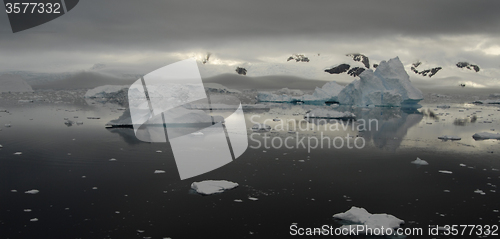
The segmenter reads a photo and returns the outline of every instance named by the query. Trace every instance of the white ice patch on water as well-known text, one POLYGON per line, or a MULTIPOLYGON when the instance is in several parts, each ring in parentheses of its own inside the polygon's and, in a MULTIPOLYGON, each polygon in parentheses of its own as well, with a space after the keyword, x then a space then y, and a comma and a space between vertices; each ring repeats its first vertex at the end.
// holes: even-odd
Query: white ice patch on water
POLYGON ((429 165, 429 164, 428 162, 417 157, 416 160, 415 160, 411 162, 412 164, 421 165, 429 165))
POLYGON ((345 225, 341 228, 348 228, 348 229, 352 226, 356 227, 356 225, 351 224, 360 224, 366 226, 366 228, 373 229, 390 228, 394 229, 399 228, 401 224, 404 224, 404 221, 392 215, 386 214, 372 214, 363 208, 353 206, 347 211, 343 213, 339 213, 332 216, 335 218, 340 219, 351 225, 345 225))
POLYGON ((161 174, 166 172, 163 170, 155 170, 154 173, 157 174, 161 174))
POLYGON ((191 188, 197 192, 197 193, 205 195, 209 195, 224 192, 225 190, 229 190, 234 188, 238 186, 238 183, 236 183, 224 180, 207 180, 205 181, 198 182, 194 182, 191 184, 191 188))
POLYGON ((33 189, 28 191, 24 192, 27 194, 35 194, 39 193, 39 190, 33 189))
POLYGON ((452 174, 452 172, 451 171, 443 170, 439 170, 439 173, 448 174, 452 174))

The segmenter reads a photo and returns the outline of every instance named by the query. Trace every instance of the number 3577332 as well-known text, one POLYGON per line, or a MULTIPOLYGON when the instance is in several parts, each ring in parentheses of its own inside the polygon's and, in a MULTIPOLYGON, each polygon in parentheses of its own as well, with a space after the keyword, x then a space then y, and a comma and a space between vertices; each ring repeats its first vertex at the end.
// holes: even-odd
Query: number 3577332
POLYGON ((18 14, 32 14, 41 13, 39 14, 46 13, 52 13, 57 14, 61 13, 60 8, 61 10, 61 4, 59 3, 5 3, 6 11, 9 14, 13 13, 18 14))

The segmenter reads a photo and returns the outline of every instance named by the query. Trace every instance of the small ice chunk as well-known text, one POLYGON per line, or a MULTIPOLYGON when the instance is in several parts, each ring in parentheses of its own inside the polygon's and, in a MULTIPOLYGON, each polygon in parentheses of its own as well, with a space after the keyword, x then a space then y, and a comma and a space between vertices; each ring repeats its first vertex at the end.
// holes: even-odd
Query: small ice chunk
POLYGON ((3 148, 2 144, 1 146, 0 144, 0 148, 3 148))
POLYGON ((282 120, 278 118, 275 118, 272 120, 277 122, 282 120))
POLYGON ((38 218, 33 218, 29 220, 32 222, 37 222, 38 220, 38 218))
POLYGON ((31 212, 33 210, 29 209, 24 209, 24 212, 31 212))
POLYGON ((96 187, 91 188, 94 190, 95 190, 99 189, 96 187))
POLYGON ((242 202, 244 202, 240 199, 236 199, 233 201, 241 203, 242 202))
POLYGON ((475 193, 483 195, 485 195, 485 192, 479 189, 477 189, 473 192, 475 193))
POLYGON ((249 200, 256 201, 258 200, 258 198, 252 197, 248 197, 249 200))
POLYGON ((429 165, 428 162, 417 157, 416 160, 415 160, 411 162, 412 164, 421 165, 429 165))
POLYGON ((452 174, 452 172, 451 171, 443 170, 439 170, 440 173, 448 174, 452 174))
POLYGON ((112 158, 110 159, 108 160, 110 161, 116 161, 118 159, 112 158))
POLYGON ((87 119, 100 119, 100 117, 87 117, 87 119))
POLYGON ((162 153, 162 151, 161 150, 157 150, 156 153, 162 153))
POLYGON ((17 152, 15 153, 13 154, 15 155, 22 155, 22 152, 17 152))
POLYGON ((477 133, 472 136, 475 140, 490 139, 499 139, 500 141, 500 133, 496 133, 484 132, 479 132, 481 133, 477 133))
POLYGON ((372 214, 363 208, 359 208, 354 206, 344 213, 339 213, 332 216, 338 219, 344 220, 348 224, 352 225, 345 225, 341 227, 345 228, 349 228, 352 226, 357 226, 354 224, 361 224, 371 229, 392 228, 392 229, 399 228, 401 224, 404 224, 404 221, 392 215, 386 214, 372 214))
POLYGON ((5 127, 11 127, 11 124, 5 124, 5 127))
POLYGON ((163 170, 155 170, 154 173, 156 174, 165 173, 165 171, 163 170))
POLYGON ((16 193, 18 191, 16 190, 11 190, 11 192, 16 193))
POLYGON ((28 191, 24 192, 27 194, 35 194, 39 193, 39 190, 33 189, 28 191))
POLYGON ((437 138, 445 141, 448 140, 461 140, 461 138, 456 136, 451 136, 446 135, 442 136, 440 136, 437 138))
POLYGON ((195 190, 198 193, 205 195, 209 195, 217 193, 221 193, 225 191, 225 190, 229 190, 239 186, 238 183, 236 183, 224 180, 208 180, 199 182, 194 182, 191 184, 191 188, 195 190))
POLYGON ((462 167, 465 167, 467 165, 463 164, 458 164, 462 167))
POLYGON ((205 135, 201 132, 193 132, 195 133, 191 133, 191 135, 196 136, 201 136, 205 135))

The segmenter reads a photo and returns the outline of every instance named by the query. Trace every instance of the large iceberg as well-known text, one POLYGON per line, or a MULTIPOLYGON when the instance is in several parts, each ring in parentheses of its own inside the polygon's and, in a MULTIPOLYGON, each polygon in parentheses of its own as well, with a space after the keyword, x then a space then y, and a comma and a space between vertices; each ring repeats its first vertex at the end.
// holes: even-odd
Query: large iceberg
POLYGON ((338 102, 338 96, 340 92, 345 88, 334 81, 332 81, 325 84, 322 88, 316 87, 315 91, 311 94, 307 94, 301 95, 302 92, 299 90, 289 90, 288 88, 284 88, 275 92, 259 92, 257 97, 259 101, 264 102, 273 102, 280 103, 293 102, 316 103, 334 102, 338 102))
POLYGON ((369 105, 382 106, 398 106, 417 103, 424 98, 421 91, 412 85, 401 61, 397 57, 386 61, 382 61, 374 72, 370 69, 366 70, 361 74, 359 75, 360 79, 354 81, 347 86, 339 93, 338 98, 340 104, 365 106, 369 105))

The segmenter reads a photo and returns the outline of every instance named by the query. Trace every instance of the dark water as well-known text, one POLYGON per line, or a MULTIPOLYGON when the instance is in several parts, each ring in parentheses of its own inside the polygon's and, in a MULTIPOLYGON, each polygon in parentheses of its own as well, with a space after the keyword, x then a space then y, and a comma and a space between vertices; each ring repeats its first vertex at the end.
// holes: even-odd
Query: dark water
MULTIPOLYGON (((469 123, 465 126, 453 124, 454 118, 470 115, 475 111, 483 117, 498 120, 497 108, 456 105, 446 110, 436 109, 434 105, 427 105, 417 110, 381 108, 356 111, 360 118, 375 118, 379 120, 379 130, 371 132, 342 131, 323 133, 333 136, 358 135, 367 141, 363 149, 329 148, 308 150, 303 148, 255 149, 257 141, 250 141, 250 146, 242 156, 228 165, 196 177, 181 182, 169 144, 140 142, 135 138, 131 129, 106 129, 103 124, 123 114, 115 107, 90 107, 36 103, 1 106, 11 113, 0 112, 0 143, 3 147, 0 151, 0 238, 7 238, 284 238, 289 237, 291 223, 297 223, 302 227, 319 227, 325 224, 341 226, 331 215, 348 210, 352 206, 362 207, 373 213, 388 213, 406 221, 405 227, 423 227, 425 232, 429 225, 461 224, 498 225, 500 218, 500 202, 497 190, 500 178, 499 142, 495 140, 476 141, 471 138, 473 133, 493 129, 500 130, 497 123, 469 123), (218 195, 201 196, 190 190, 191 182, 222 179, 240 183, 239 187, 218 195), (444 134, 464 136, 460 142, 442 142, 436 138, 444 134), (427 110, 452 113, 437 119, 428 116, 427 110), (409 163, 417 158, 427 160, 429 166, 419 166, 409 163), (83 125, 66 126, 63 118, 75 121, 83 121, 83 125), (38 194, 25 194, 30 189, 40 190, 38 194), (442 174, 438 170, 449 170, 454 174, 442 174), (164 174, 154 174, 154 170, 165 170, 164 174), (485 194, 473 193, 480 188, 485 194), (471 112, 458 112, 465 107, 471 112), (259 201, 252 201, 247 197, 256 197, 259 201), (86 119, 91 116, 101 119, 86 119)), ((305 110, 308 106, 278 106, 267 112, 256 113, 262 118, 301 119, 302 115, 292 115, 305 110)), ((285 138, 293 134, 285 132, 267 133, 271 137, 285 138)), ((305 136, 318 135, 320 131, 299 132, 305 136)), ((254 138, 262 141, 264 132, 254 138)), ((247 127, 252 126, 247 113, 247 127)), ((425 236, 409 238, 431 238, 425 236)))

